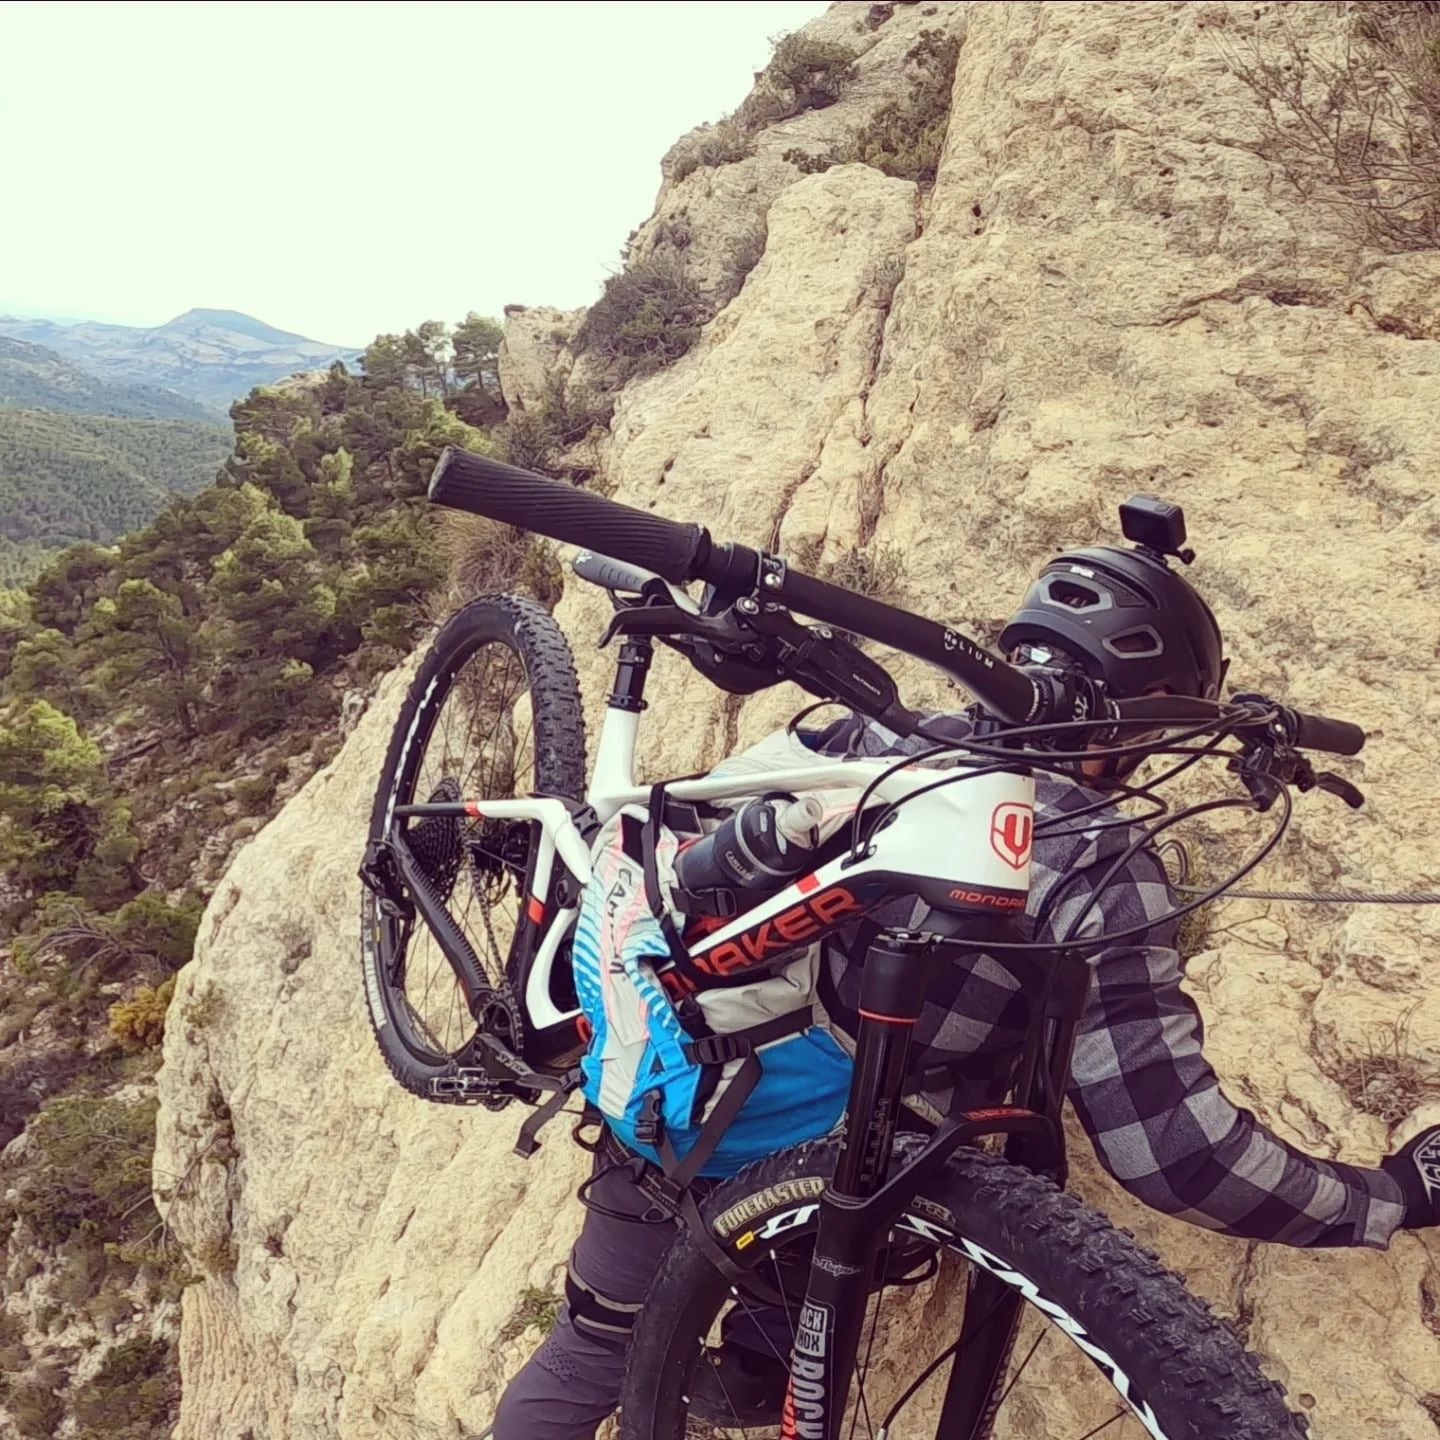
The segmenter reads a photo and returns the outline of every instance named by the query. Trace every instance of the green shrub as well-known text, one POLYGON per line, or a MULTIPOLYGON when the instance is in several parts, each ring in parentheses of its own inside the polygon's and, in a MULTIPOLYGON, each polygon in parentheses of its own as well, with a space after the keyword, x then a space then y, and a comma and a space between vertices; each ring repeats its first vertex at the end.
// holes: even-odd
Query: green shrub
POLYGON ((173 1425, 179 1397, 179 1372, 174 1346, 168 1341, 140 1336, 127 1340, 109 1351, 95 1376, 76 1389, 72 1406, 77 1428, 77 1440, 163 1440, 173 1425))
POLYGON ((514 528, 479 516, 457 515, 447 516, 441 535, 450 555, 457 598, 469 599, 478 594, 518 591, 530 594, 549 607, 559 600, 563 576, 553 545, 514 528))
POLYGON ((892 545, 873 545, 848 551, 820 567, 820 578, 870 598, 890 602, 898 597, 905 570, 903 551, 892 545))
POLYGON ((68 1048, 56 1047, 31 1048, 19 1046, 0 1060, 0 1151, 21 1132, 30 1117, 45 1099, 66 1087, 92 1063, 82 1044, 74 1044, 68 1048))
POLYGON ((592 353, 607 363, 617 384, 635 375, 652 372, 682 357, 695 343, 714 309, 675 256, 656 253, 607 279, 601 298, 589 309, 575 337, 576 353, 592 353))
POLYGON ((190 959, 204 904, 196 897, 190 895, 173 905, 156 892, 149 891, 122 906, 113 918, 112 931, 117 941, 136 955, 150 956, 168 969, 177 969, 190 959))
POLYGON ((750 131, 811 110, 825 108, 835 103, 855 74, 855 53, 843 45, 817 40, 797 31, 780 39, 754 90, 736 113, 737 124, 750 131))
POLYGON ((856 135, 853 157, 896 177, 927 184, 934 182, 949 121, 951 93, 960 46, 958 37, 934 30, 923 31, 904 59, 911 72, 912 87, 904 99, 884 104, 856 135))
POLYGON ((559 453, 583 439, 594 429, 608 426, 615 405, 611 397, 598 395, 586 386, 567 386, 563 376, 553 373, 548 379, 545 395, 531 407, 511 410, 500 438, 505 460, 524 468, 551 471, 556 469, 559 453))
POLYGON ((64 1416, 64 1407, 59 1392, 43 1380, 27 1380, 7 1384, 4 1407, 14 1428, 24 1440, 52 1440, 64 1416))
POLYGON ((767 222, 762 218, 738 237, 727 258, 727 268, 720 291, 716 298, 718 306, 722 306, 739 293, 747 277, 763 257, 768 237, 767 222))
POLYGON ((9 1181, 15 1194, 11 1201, 15 1214, 28 1220, 43 1241, 57 1245, 76 1235, 118 1240, 142 1233, 159 1221, 149 1194, 155 1135, 156 1101, 73 1095, 48 1101, 28 1127, 26 1149, 9 1181))
POLYGON ((19 1318, 0 1308, 0 1377, 16 1374, 29 1362, 30 1356, 28 1348, 24 1343, 25 1328, 19 1318))
POLYGON ((157 1047, 163 1042, 165 1019, 174 991, 175 982, 173 977, 156 988, 142 987, 129 999, 112 1005, 109 1010, 109 1032, 125 1050, 133 1052, 157 1047))
MULTIPOLYGON (((265 814, 269 809, 277 787, 277 777, 268 771, 258 775, 242 777, 233 784, 232 794, 245 815, 265 814)), ((413 615, 407 608, 405 614, 407 628, 415 623, 413 615)))
POLYGON ((561 1296, 546 1289, 535 1287, 527 1287, 520 1292, 517 1304, 498 1337, 504 1343, 518 1338, 527 1329, 533 1326, 544 1335, 548 1335, 557 1322, 563 1301, 561 1296))
POLYGON ((1303 195, 1332 206, 1358 243, 1397 253, 1440 248, 1440 7, 1428 0, 1395 0, 1385 4, 1352 7, 1353 40, 1333 51, 1311 44, 1279 6, 1269 35, 1239 43, 1219 42, 1232 72, 1252 91, 1262 106, 1260 155, 1275 162, 1287 181, 1303 195))
POLYGON ((61 1003, 72 1011, 87 1004, 99 984, 112 975, 162 974, 177 970, 190 956, 203 907, 192 896, 173 906, 155 891, 147 891, 109 915, 100 914, 77 897, 54 891, 44 897, 31 920, 29 933, 15 939, 14 962, 17 968, 44 978, 53 1002, 61 1003))
POLYGON ((754 153, 754 141, 741 125, 728 118, 686 140, 670 163, 671 177, 678 183, 700 168, 713 168, 743 160, 754 153))
POLYGON ((844 163, 842 157, 832 152, 813 154, 798 148, 791 147, 782 153, 781 160, 793 165, 803 174, 821 173, 838 164, 844 163))
POLYGON ((223 1013, 225 1006, 223 995, 218 986, 211 982, 204 989, 193 990, 181 1014, 184 1025, 194 1030, 202 1031, 214 1025, 223 1013))

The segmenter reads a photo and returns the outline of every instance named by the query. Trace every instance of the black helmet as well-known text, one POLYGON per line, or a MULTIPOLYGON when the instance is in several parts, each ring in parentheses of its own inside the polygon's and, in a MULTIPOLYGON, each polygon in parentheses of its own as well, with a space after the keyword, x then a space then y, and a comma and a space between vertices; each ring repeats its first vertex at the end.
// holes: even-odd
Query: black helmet
POLYGON ((1159 686, 1178 694, 1217 699, 1226 668, 1221 632, 1209 607, 1156 549, 1096 546, 1065 552, 1046 566, 999 637, 1002 650, 1026 647, 1025 660, 1041 663, 1077 662, 1092 679, 1104 681, 1111 696, 1132 697, 1159 686))

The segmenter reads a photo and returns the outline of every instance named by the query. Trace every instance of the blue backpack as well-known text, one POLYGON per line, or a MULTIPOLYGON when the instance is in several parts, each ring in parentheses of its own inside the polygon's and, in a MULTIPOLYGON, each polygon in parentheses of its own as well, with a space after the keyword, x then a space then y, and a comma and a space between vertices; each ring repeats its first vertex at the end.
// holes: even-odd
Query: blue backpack
POLYGON ((670 903, 678 839, 654 807, 626 807, 603 827, 592 850, 593 872, 583 896, 573 943, 573 969, 580 1006, 594 1031, 581 1066, 584 1094, 625 1146, 661 1166, 674 1184, 682 1187, 695 1177, 725 1178, 766 1155, 830 1132, 843 1114, 852 1072, 852 1060, 827 1031, 812 1021, 820 952, 813 946, 752 983, 698 991, 675 1004, 660 977, 673 967, 680 915, 670 903))

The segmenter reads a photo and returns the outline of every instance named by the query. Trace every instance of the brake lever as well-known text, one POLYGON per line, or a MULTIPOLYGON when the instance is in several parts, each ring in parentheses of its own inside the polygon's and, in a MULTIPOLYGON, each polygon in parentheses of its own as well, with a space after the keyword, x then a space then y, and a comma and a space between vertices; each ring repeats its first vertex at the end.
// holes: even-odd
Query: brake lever
POLYGON ((1321 772, 1315 776, 1316 787, 1341 799, 1352 809, 1360 809, 1365 803, 1365 796, 1357 787, 1343 777, 1333 772, 1321 772))
POLYGON ((1351 809, 1359 809, 1366 802, 1363 793, 1345 778, 1332 772, 1316 772, 1308 758, 1298 751, 1288 748, 1272 748, 1268 745, 1258 744, 1243 756, 1232 759, 1229 768, 1237 774, 1257 804, 1257 809, 1263 814, 1273 804, 1278 792, 1278 785, 1292 784, 1301 794, 1318 789, 1341 798, 1351 809))
POLYGON ((769 637, 779 645, 779 659, 788 677, 821 699, 837 701, 874 718, 900 736, 914 735, 920 725, 920 716, 901 703, 897 685, 887 669, 826 626, 811 628, 796 621, 782 605, 759 605, 752 599, 739 602, 741 610, 750 604, 750 622, 756 631, 769 637))
POLYGON ((653 637, 692 636, 731 646, 754 644, 755 637, 722 617, 711 617, 689 612, 675 605, 646 604, 622 609, 614 614, 599 642, 599 648, 604 648, 618 635, 641 635, 653 637))
POLYGON ((1300 793, 1306 793, 1314 789, 1318 789, 1342 799, 1351 809, 1357 809, 1364 805, 1365 796, 1352 783, 1334 772, 1316 772, 1308 758, 1294 751, 1286 751, 1287 756, 1293 757, 1293 774, 1290 779, 1300 793))

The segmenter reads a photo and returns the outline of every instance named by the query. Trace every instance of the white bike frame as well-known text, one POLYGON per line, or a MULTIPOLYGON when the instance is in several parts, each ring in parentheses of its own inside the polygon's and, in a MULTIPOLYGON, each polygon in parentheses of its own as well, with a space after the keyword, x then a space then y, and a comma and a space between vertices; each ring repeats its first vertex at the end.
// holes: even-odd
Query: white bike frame
MULTIPOLYGON (((965 777, 966 783, 935 788, 936 769, 922 764, 902 765, 894 759, 817 760, 814 764, 680 780, 666 785, 666 795, 678 801, 727 802, 777 790, 796 795, 870 788, 881 803, 907 801, 904 809, 861 859, 841 857, 804 876, 695 944, 693 955, 712 953, 842 876, 853 881, 878 872, 929 876, 954 885, 953 894, 1012 910, 1023 908, 1028 879, 1033 783, 1029 776, 987 766, 965 777)), ((523 1003, 529 1025, 539 1030, 576 1018, 578 1010, 561 1011, 552 999, 551 977, 555 961, 578 915, 577 906, 546 916, 546 903, 557 858, 582 890, 591 877, 591 853, 567 805, 555 798, 536 797, 496 800, 465 798, 465 809, 476 818, 537 821, 540 833, 526 913, 531 922, 546 925, 526 981, 523 1003)), ((647 805, 652 787, 636 784, 633 773, 640 712, 610 704, 603 722, 587 802, 602 825, 627 805, 647 805)))

